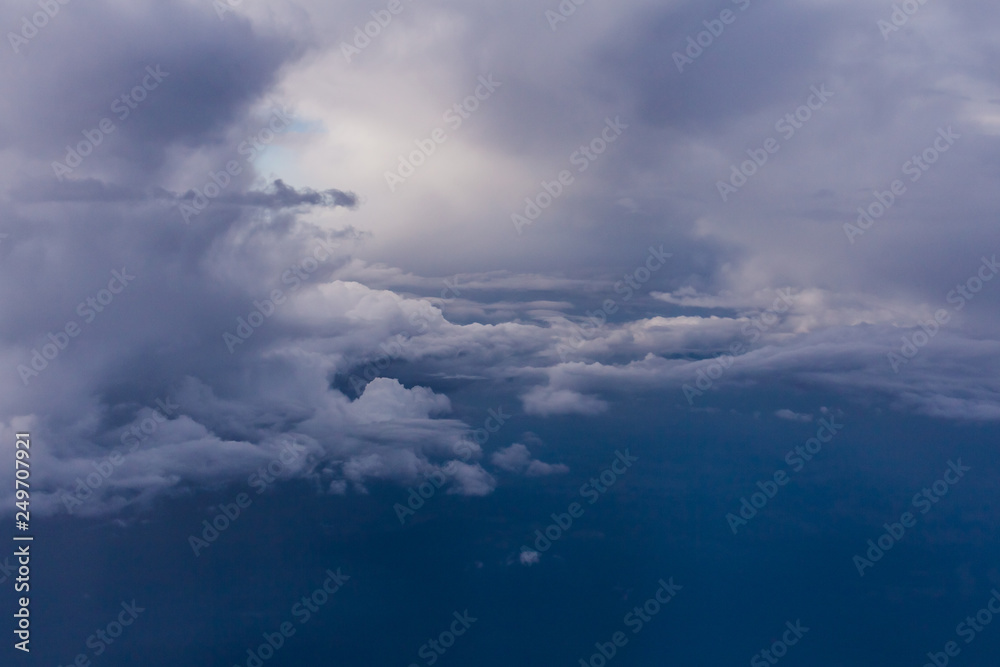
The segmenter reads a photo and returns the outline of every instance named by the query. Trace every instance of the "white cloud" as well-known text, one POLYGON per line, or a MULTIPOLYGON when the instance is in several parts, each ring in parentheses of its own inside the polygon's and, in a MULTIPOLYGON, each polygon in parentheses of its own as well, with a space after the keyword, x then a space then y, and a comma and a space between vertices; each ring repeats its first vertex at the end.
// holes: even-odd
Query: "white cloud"
POLYGON ((596 415, 607 410, 608 404, 603 400, 566 389, 554 389, 547 387, 534 387, 521 397, 526 414, 545 416, 571 414, 596 415))
POLYGON ((808 414, 797 413, 789 409, 780 409, 775 412, 775 414, 778 418, 791 421, 804 422, 812 421, 813 416, 808 414))
POLYGON ((516 443, 497 451, 490 458, 491 463, 502 470, 513 473, 522 473, 530 477, 543 476, 568 472, 569 468, 563 464, 551 464, 533 459, 531 453, 524 444, 516 443))

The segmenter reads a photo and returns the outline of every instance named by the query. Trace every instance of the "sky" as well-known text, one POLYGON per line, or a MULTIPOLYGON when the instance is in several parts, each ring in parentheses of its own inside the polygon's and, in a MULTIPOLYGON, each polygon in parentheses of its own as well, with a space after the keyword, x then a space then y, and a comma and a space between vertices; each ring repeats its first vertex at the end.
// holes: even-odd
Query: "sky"
MULTIPOLYGON (((265 0, 13 0, 0 7, 0 430, 0 457, 14 462, 30 433, 31 651, 16 648, 16 540, 0 552, 6 664, 45 665, 559 665, 986 665, 999 652, 1000 571, 994 561, 1000 408, 999 262, 1000 93, 995 67, 1000 19, 995 3, 846 0, 623 1, 265 0)), ((5 533, 17 537, 15 464, 4 463, 0 496, 5 533)))

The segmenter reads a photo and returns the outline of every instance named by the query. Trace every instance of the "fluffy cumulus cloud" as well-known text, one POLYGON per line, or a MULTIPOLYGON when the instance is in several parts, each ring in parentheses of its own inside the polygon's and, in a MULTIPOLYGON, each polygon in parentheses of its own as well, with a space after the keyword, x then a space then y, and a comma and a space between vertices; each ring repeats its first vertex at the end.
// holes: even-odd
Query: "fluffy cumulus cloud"
POLYGON ((515 443, 507 447, 496 451, 491 457, 490 462, 498 468, 507 472, 523 473, 529 476, 543 476, 568 472, 569 468, 563 464, 551 464, 534 459, 526 446, 520 443, 515 443))
MULTIPOLYGON (((331 493, 363 493, 375 482, 409 484, 441 472, 453 494, 486 495, 498 485, 483 461, 506 474, 541 476, 565 471, 565 466, 541 462, 504 432, 479 443, 469 395, 510 395, 523 416, 596 419, 632 394, 667 391, 685 409, 724 390, 791 382, 942 419, 1000 420, 996 156, 1000 132, 989 3, 926 4, 898 31, 878 27, 891 10, 862 2, 735 2, 737 20, 697 56, 676 58, 713 13, 697 2, 586 3, 555 24, 537 4, 409 2, 374 38, 358 41, 356 28, 371 20, 369 4, 308 1, 230 7, 219 16, 211 4, 173 0, 133 7, 102 0, 64 6, 41 28, 19 32, 32 3, 7 3, 0 11, 0 24, 13 31, 0 75, 0 327, 0 448, 9 448, 14 432, 30 428, 38 444, 38 511, 107 513, 168 495, 244 479, 294 445, 303 457, 285 465, 285 478, 310 477, 331 493)), ((810 416, 782 408, 776 417, 804 422, 810 416)))

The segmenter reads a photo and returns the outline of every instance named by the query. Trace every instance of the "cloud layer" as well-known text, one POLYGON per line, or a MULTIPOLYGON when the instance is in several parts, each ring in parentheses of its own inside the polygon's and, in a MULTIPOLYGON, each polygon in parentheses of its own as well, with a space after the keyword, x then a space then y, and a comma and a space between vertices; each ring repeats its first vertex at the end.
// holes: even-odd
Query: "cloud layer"
MULTIPOLYGON (((5 55, 0 123, 0 284, 1 450, 9 449, 14 430, 30 428, 40 444, 39 510, 69 511, 65 498, 118 451, 124 458, 75 512, 101 513, 191 489, 241 481, 294 441, 315 456, 286 475, 311 479, 326 493, 363 493, 374 483, 410 484, 442 471, 453 493, 488 495, 505 475, 546 476, 566 467, 537 460, 513 432, 478 442, 465 391, 514 397, 525 416, 595 419, 640 392, 661 392, 683 410, 708 405, 728 392, 790 383, 943 419, 1000 420, 995 222, 998 119, 993 5, 925 5, 898 31, 879 30, 890 9, 860 2, 733 2, 734 20, 694 57, 688 41, 720 12, 695 2, 586 4, 554 26, 537 4, 411 3, 349 60, 344 47, 370 18, 368 4, 281 3, 217 13, 207 4, 176 1, 126 9, 114 1, 64 5, 45 27, 5 55), (386 173, 407 174, 398 189, 387 188, 386 173), (511 215, 534 217, 519 234, 511 215)), ((34 5, 16 2, 0 10, 0 23, 15 31, 34 5)), ((805 420, 789 408, 777 417, 805 420)))

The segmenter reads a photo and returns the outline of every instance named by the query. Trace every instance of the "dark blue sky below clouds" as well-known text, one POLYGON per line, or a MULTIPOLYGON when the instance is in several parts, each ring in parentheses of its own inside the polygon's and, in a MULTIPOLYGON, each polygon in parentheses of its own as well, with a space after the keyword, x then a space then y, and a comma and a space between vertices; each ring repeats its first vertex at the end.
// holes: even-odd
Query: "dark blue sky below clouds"
MULTIPOLYGON (((15 460, 15 433, 31 432, 31 653, 13 649, 13 547, 0 553, 3 665, 563 665, 851 665, 996 664, 1000 634, 989 605, 1000 605, 1000 571, 993 560, 1000 391, 998 173, 997 7, 991 3, 716 1, 542 3, 176 0, 135 4, 17 1, 0 8, 0 378, 0 458, 15 460)), ((14 534, 14 475, 0 475, 0 517, 14 534)))

